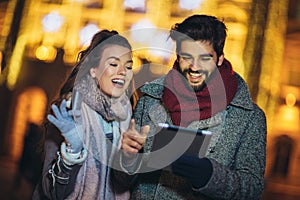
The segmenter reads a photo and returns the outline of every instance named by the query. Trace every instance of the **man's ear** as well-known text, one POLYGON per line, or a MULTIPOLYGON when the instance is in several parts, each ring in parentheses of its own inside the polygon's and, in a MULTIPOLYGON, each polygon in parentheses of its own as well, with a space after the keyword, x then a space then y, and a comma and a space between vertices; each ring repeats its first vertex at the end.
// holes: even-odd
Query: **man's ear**
POLYGON ((93 78, 97 77, 96 76, 95 68, 91 68, 90 70, 90 74, 92 77, 93 78))
POLYGON ((224 60, 224 54, 223 54, 219 56, 217 65, 220 66, 221 66, 224 60))

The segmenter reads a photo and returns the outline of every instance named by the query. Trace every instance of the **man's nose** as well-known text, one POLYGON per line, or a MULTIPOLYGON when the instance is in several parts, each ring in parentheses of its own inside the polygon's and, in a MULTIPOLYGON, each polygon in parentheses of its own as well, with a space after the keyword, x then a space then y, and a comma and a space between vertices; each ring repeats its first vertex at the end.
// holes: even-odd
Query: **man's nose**
POLYGON ((201 59, 193 59, 192 63, 190 64, 190 68, 195 71, 201 69, 202 69, 202 64, 200 60, 201 59))

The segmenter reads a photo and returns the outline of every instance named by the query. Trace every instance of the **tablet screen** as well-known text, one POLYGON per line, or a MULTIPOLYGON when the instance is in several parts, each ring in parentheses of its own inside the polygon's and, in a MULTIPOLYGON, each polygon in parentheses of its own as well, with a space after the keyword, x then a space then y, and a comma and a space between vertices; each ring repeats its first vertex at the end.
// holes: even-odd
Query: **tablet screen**
POLYGON ((152 151, 162 151, 161 153, 165 153, 163 151, 168 151, 172 154, 185 154, 192 156, 204 157, 208 147, 210 140, 211 136, 211 132, 206 130, 194 129, 186 128, 167 124, 161 123, 159 125, 160 130, 153 136, 153 142, 152 151))

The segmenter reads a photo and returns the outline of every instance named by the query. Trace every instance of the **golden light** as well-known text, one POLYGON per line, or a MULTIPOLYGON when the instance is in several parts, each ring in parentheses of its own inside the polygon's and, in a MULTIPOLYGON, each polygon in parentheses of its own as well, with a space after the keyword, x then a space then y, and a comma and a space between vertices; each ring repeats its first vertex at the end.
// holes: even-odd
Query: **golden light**
POLYGON ((2 51, 0 51, 0 52, 0 75, 1 77, 2 69, 3 55, 2 51))
POLYGON ((30 87, 24 91, 20 94, 17 100, 15 112, 15 118, 13 122, 11 137, 12 144, 11 151, 12 159, 19 160, 22 152, 23 146, 24 137, 26 133, 26 129, 29 123, 33 123, 39 125, 41 125, 43 121, 46 109, 47 99, 46 94, 43 89, 36 87, 30 87))
POLYGON ((48 46, 42 45, 40 46, 36 49, 36 50, 35 54, 37 59, 47 62, 51 62, 55 59, 57 52, 56 48, 55 48, 51 46, 48 46))
POLYGON ((142 63, 140 59, 135 55, 134 54, 132 60, 133 58, 133 73, 136 74, 140 71, 142 67, 142 63))
POLYGON ((300 127, 300 114, 299 107, 295 106, 297 99, 295 94, 293 93, 288 93, 285 97, 285 104, 281 105, 279 108, 277 115, 274 122, 274 129, 276 130, 289 132, 293 133, 297 133, 299 131, 300 127))
POLYGON ((79 50, 77 51, 66 51, 63 56, 63 60, 65 64, 69 66, 73 66, 77 61, 79 50))
POLYGON ((160 64, 164 62, 161 60, 160 59, 161 58, 156 58, 159 59, 156 62, 151 63, 150 68, 151 73, 155 74, 156 75, 163 75, 167 73, 168 73, 169 69, 170 70, 169 66, 167 66, 163 64, 160 64))
POLYGON ((296 96, 294 94, 290 93, 286 95, 285 101, 287 106, 289 107, 293 107, 296 103, 296 96))
POLYGON ((11 57, 9 67, 7 79, 7 85, 9 89, 13 89, 14 88, 17 81, 17 79, 21 69, 22 57, 25 49, 27 37, 26 38, 26 34, 24 34, 19 36, 16 43, 15 48, 11 57))

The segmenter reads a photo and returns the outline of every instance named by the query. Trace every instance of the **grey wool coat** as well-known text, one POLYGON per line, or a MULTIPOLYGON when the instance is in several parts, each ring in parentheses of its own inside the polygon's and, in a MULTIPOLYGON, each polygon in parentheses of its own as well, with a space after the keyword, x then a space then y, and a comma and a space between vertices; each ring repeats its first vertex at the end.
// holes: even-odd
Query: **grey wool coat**
MULTIPOLYGON (((136 181, 131 194, 131 199, 159 200, 168 199, 236 199, 250 199, 248 200, 260 199, 264 189, 264 177, 266 157, 266 120, 264 112, 252 101, 245 81, 237 74, 235 74, 238 80, 238 90, 234 98, 227 108, 209 119, 193 122, 187 127, 198 129, 209 129, 213 134, 205 157, 211 161, 213 168, 213 172, 211 177, 207 184, 196 192, 192 190, 191 185, 183 178, 175 175, 169 171, 161 170, 145 173, 139 173, 135 175, 136 181)), ((161 100, 165 76, 146 84, 140 90, 145 94, 139 99, 134 114, 134 118, 139 126, 150 125, 150 136, 153 132, 158 123, 165 122, 172 124, 171 118, 162 104, 161 100)), ((144 149, 145 153, 151 150, 152 138, 148 137, 144 149)))

